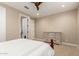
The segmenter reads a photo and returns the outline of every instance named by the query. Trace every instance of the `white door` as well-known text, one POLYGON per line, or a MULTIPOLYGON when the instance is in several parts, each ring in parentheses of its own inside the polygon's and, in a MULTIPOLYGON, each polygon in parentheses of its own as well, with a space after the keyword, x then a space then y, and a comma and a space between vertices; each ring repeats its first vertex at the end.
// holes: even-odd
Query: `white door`
POLYGON ((5 8, 0 6, 0 42, 3 41, 7 40, 6 39, 6 9, 5 8))
POLYGON ((27 17, 22 16, 21 19, 21 38, 28 38, 28 21, 27 17))

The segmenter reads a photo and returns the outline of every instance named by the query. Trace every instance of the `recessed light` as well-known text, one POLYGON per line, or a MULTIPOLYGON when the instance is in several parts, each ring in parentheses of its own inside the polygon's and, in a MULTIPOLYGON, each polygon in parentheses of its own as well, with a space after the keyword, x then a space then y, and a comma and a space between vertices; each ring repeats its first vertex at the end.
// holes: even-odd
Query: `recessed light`
POLYGON ((65 5, 61 5, 61 7, 65 7, 65 5))
POLYGON ((37 13, 37 17, 39 14, 40 13, 37 13))

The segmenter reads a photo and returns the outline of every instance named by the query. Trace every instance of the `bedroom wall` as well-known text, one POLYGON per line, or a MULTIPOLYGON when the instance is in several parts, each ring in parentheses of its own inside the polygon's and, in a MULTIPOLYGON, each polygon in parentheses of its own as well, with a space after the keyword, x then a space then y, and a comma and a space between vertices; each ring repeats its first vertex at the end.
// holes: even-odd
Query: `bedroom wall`
POLYGON ((19 37, 19 12, 9 7, 7 7, 6 10, 7 14, 6 12, 7 15, 6 16, 7 20, 6 18, 7 21, 6 22, 6 30, 7 34, 6 32, 7 40, 16 39, 19 37))
MULTIPOLYGON (((19 38, 19 25, 21 24, 19 22, 20 22, 20 19, 19 19, 19 14, 21 14, 21 13, 24 14, 23 12, 21 12, 13 8, 9 7, 10 6, 4 5, 4 4, 0 4, 2 6, 6 8, 6 37, 7 37, 7 40, 12 40, 12 39, 16 39, 19 38)), ((34 20, 31 19, 30 21, 31 21, 31 26, 32 26, 33 23, 33 26, 34 26, 34 20), (32 21, 31 20, 32 20, 32 21)), ((34 34, 30 34, 30 36, 34 36, 34 34)), ((31 27, 31 29, 34 27, 31 27)), ((27 16, 27 15, 25 14, 27 16)), ((31 31, 32 32, 32 31, 31 31)))
POLYGON ((78 38, 77 36, 78 40, 78 45, 79 43, 79 6, 77 10, 77 16, 78 14, 77 19, 77 25, 78 23, 77 27, 78 26, 77 30, 78 32, 77 31, 78 36, 77 34, 78 38))
POLYGON ((30 24, 30 34, 29 32, 30 36, 30 39, 34 39, 35 37, 35 20, 33 19, 31 19, 30 24))
POLYGON ((77 10, 75 10, 77 9, 73 10, 61 13, 49 16, 37 19, 35 25, 36 23, 36 38, 43 38, 43 32, 62 32, 62 38, 63 42, 74 43, 75 44, 76 43, 77 45, 77 10))

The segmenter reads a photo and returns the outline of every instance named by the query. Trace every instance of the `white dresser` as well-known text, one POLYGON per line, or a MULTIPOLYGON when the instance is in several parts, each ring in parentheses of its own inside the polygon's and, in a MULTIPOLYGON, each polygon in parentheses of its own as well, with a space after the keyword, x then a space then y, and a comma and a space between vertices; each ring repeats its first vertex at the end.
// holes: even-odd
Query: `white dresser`
POLYGON ((44 32, 43 35, 43 39, 44 37, 45 41, 50 42, 51 39, 53 39, 56 44, 61 44, 62 42, 62 33, 60 32, 44 32))

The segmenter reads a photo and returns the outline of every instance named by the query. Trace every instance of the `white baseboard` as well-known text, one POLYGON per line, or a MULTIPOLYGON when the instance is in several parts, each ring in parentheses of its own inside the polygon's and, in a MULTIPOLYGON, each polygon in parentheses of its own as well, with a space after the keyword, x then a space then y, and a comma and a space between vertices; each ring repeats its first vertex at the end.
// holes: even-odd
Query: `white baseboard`
POLYGON ((76 44, 69 43, 63 42, 61 43, 64 45, 66 45, 75 47, 79 48, 79 46, 76 44))

